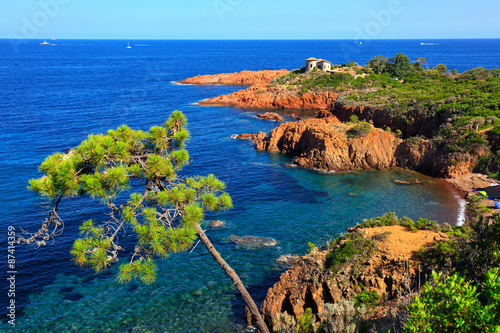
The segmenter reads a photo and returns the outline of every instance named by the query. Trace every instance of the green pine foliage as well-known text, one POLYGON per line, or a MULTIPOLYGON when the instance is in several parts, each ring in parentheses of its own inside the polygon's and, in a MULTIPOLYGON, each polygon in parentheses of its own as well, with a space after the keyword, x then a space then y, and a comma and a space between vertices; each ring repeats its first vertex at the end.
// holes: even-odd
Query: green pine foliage
POLYGON ((57 212, 64 201, 73 197, 88 196, 109 209, 109 213, 100 220, 87 220, 80 227, 80 237, 75 241, 71 250, 72 259, 77 265, 99 272, 124 259, 120 255, 122 248, 119 244, 123 235, 134 236, 136 243, 130 258, 119 266, 118 281, 123 283, 137 278, 146 283, 154 283, 156 276, 155 257, 165 258, 172 254, 189 250, 198 238, 196 228, 203 220, 206 212, 216 212, 233 207, 231 198, 225 191, 225 184, 212 175, 204 177, 179 177, 178 173, 190 160, 189 154, 184 148, 190 136, 187 128, 187 120, 181 111, 174 111, 163 126, 155 126, 146 132, 132 129, 124 125, 105 134, 91 135, 77 147, 66 154, 55 153, 47 157, 39 167, 42 177, 30 180, 29 189, 42 197, 49 199, 53 209, 39 231, 19 241, 40 246, 61 232, 63 224, 57 212), (123 193, 134 190, 127 198, 123 193))
POLYGON ((432 285, 428 283, 424 286, 419 296, 415 297, 412 303, 408 306, 410 317, 406 323, 405 330, 410 333, 441 332, 500 332, 500 278, 499 269, 495 268, 486 273, 483 292, 478 291, 478 287, 458 274, 454 274, 446 280, 442 278, 442 273, 433 272, 432 285))

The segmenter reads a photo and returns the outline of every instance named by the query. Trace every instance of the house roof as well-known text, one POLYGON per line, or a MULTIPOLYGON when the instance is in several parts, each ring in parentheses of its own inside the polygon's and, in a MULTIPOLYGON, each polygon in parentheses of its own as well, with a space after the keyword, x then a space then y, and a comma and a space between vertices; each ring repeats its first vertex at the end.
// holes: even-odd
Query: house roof
POLYGON ((318 61, 318 62, 322 62, 331 64, 331 62, 321 59, 319 60, 318 61))
POLYGON ((319 60, 313 57, 310 58, 306 59, 306 61, 317 61, 319 60))

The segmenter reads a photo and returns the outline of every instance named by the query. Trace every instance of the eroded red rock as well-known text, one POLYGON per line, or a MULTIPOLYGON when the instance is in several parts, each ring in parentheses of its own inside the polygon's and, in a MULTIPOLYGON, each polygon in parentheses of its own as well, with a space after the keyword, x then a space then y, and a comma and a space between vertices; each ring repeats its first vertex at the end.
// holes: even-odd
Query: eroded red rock
POLYGON ((270 86, 266 83, 257 83, 246 89, 227 95, 222 95, 205 100, 199 103, 201 105, 224 106, 232 106, 242 108, 265 109, 325 110, 332 109, 339 94, 331 92, 307 93, 300 95, 293 91, 289 91, 285 88, 281 86, 270 86))
POLYGON ((279 70, 246 71, 239 72, 210 75, 201 75, 176 82, 182 84, 209 85, 221 84, 222 85, 251 85, 259 83, 267 83, 278 77, 288 74, 290 72, 285 69, 279 70))
POLYGON ((267 136, 261 133, 253 139, 258 150, 277 151, 297 156, 293 162, 302 167, 325 170, 344 171, 360 169, 371 169, 382 170, 392 167, 402 167, 422 172, 433 176, 447 178, 468 174, 482 152, 478 152, 476 157, 472 154, 467 158, 463 157, 457 158, 445 150, 438 140, 420 140, 416 142, 400 139, 391 132, 372 127, 371 132, 360 136, 349 135, 349 130, 355 125, 342 123, 333 115, 323 118, 318 118, 284 123, 274 129, 267 136), (456 163, 449 163, 454 159, 456 163))
POLYGON ((273 112, 265 112, 267 113, 259 114, 256 116, 261 119, 270 121, 283 122, 284 118, 278 114, 273 112))

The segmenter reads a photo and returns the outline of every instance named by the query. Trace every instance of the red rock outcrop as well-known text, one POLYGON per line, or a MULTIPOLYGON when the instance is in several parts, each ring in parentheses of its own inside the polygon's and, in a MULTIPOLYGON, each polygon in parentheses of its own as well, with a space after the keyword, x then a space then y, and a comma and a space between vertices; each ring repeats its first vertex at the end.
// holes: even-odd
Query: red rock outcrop
POLYGON ((374 169, 381 170, 391 167, 402 167, 425 173, 437 177, 450 178, 470 173, 477 160, 484 152, 469 153, 463 154, 449 153, 444 143, 437 140, 421 140, 414 142, 397 138, 393 133, 372 127, 371 133, 359 136, 348 135, 353 125, 347 125, 340 122, 336 117, 331 117, 311 119, 284 123, 274 129, 266 136, 260 132, 258 137, 252 138, 256 144, 257 150, 278 151, 295 155, 295 163, 302 167, 328 170, 343 171, 361 169, 374 169))
POLYGON ((242 108, 267 109, 286 109, 327 110, 333 108, 335 101, 339 95, 333 92, 307 93, 300 95, 294 92, 289 91, 285 88, 281 86, 269 86, 264 83, 258 83, 245 90, 238 91, 228 95, 222 95, 199 102, 200 105, 223 106, 232 106, 242 108))
POLYGON ((278 122, 282 122, 284 119, 283 117, 276 113, 272 112, 265 112, 267 113, 259 114, 258 113, 257 117, 263 120, 274 121, 278 122))
POLYGON ((442 121, 440 118, 435 118, 425 117, 423 113, 412 112, 411 114, 407 115, 409 119, 402 121, 392 115, 390 111, 381 108, 366 106, 348 106, 337 102, 330 110, 332 114, 339 118, 342 121, 350 121, 351 116, 353 115, 357 116, 360 120, 372 122, 375 127, 384 128, 390 127, 393 131, 400 130, 405 138, 413 136, 422 135, 428 137, 433 137, 438 129, 442 121))
POLYGON ((249 139, 253 140, 258 136, 255 134, 251 134, 246 133, 238 135, 233 135, 233 138, 241 140, 249 139))
MULTIPOLYGON (((430 230, 422 230, 415 233, 403 226, 388 226, 381 228, 359 229, 355 232, 366 238, 371 238, 377 245, 375 250, 364 255, 358 255, 348 260, 335 272, 328 268, 326 257, 331 250, 321 251, 304 256, 287 271, 281 275, 280 280, 269 290, 260 310, 269 326, 272 328, 277 314, 285 312, 298 319, 307 308, 311 308, 313 313, 320 314, 324 311, 324 303, 335 303, 344 298, 349 299, 363 290, 377 292, 384 300, 396 298, 403 291, 407 290, 408 286, 416 287, 415 283, 418 279, 418 265, 407 265, 411 258, 413 262, 417 259, 416 254, 421 246, 427 247, 431 245, 437 240, 446 240, 446 236, 430 230)), ((336 247, 342 246, 342 240, 336 247)))
POLYGON ((228 73, 212 75, 201 75, 176 82, 182 84, 209 85, 214 85, 218 84, 223 85, 249 85, 267 83, 278 77, 280 77, 289 73, 289 71, 285 69, 279 70, 246 71, 232 73, 228 73))
POLYGON ((477 152, 473 154, 466 153, 462 154, 454 153, 449 153, 446 149, 445 144, 439 140, 426 140, 422 139, 415 143, 411 143, 411 139, 406 139, 398 147, 395 154, 397 165, 406 168, 424 173, 434 177, 451 178, 469 174, 477 163, 477 158, 483 154, 483 152, 477 152))
POLYGON ((374 128, 366 135, 350 137, 346 132, 353 126, 342 124, 335 116, 321 119, 309 119, 296 122, 284 123, 270 132, 268 137, 261 141, 257 140, 257 148, 263 148, 269 151, 279 151, 296 155, 295 163, 304 167, 340 171, 359 169, 375 169, 382 170, 396 165, 395 154, 396 149, 401 140, 395 137, 392 133, 374 128))

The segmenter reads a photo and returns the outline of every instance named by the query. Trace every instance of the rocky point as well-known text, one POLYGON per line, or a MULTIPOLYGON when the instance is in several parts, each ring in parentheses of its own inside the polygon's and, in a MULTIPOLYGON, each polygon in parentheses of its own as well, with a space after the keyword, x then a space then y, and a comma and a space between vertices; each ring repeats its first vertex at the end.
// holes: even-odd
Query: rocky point
POLYGON ((223 85, 241 85, 245 86, 269 82, 274 79, 289 73, 289 71, 285 69, 279 70, 246 71, 211 75, 202 75, 175 82, 182 84, 209 85, 214 85, 218 84, 223 85))

